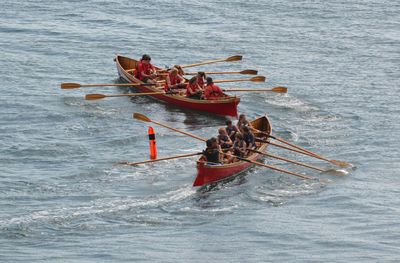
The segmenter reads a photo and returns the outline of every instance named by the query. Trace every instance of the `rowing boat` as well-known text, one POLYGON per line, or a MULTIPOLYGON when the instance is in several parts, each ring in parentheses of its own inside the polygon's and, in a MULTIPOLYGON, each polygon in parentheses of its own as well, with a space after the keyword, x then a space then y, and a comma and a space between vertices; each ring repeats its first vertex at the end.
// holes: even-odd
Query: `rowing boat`
MULTIPOLYGON (((197 162, 197 175, 195 180, 192 186, 205 186, 213 184, 222 181, 229 180, 235 177, 241 173, 251 168, 254 165, 250 162, 241 160, 241 161, 234 162, 229 164, 217 165, 209 164, 200 158, 197 162)), ((272 127, 270 122, 267 116, 264 116, 251 121, 252 126, 256 129, 263 132, 256 135, 266 141, 270 141, 268 136, 272 131, 272 127)), ((247 160, 255 161, 261 158, 262 156, 255 152, 246 157, 247 160)), ((256 150, 261 151, 265 150, 268 144, 264 142, 256 142, 256 150)))
MULTIPOLYGON (((203 100, 187 98, 186 96, 178 94, 155 94, 153 95, 148 95, 151 97, 169 104, 184 108, 198 111, 202 111, 224 116, 230 116, 237 117, 237 107, 240 101, 239 97, 227 95, 221 99, 217 100, 203 100)), ((141 84, 143 83, 134 76, 133 72, 139 62, 135 60, 124 56, 116 55, 115 60, 119 76, 123 79, 129 83, 141 84)), ((152 86, 147 86, 143 85, 136 88, 141 92, 161 92, 160 87, 152 86)))

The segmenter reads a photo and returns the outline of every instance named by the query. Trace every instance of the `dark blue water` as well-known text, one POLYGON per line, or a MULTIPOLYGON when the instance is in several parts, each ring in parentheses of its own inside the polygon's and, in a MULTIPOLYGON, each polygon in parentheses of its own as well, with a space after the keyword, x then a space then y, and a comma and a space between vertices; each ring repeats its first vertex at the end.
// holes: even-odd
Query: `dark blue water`
MULTIPOLYGON (((400 258, 399 142, 400 117, 399 90, 400 68, 400 4, 395 1, 296 1, 159 1, 147 2, 119 1, 19 1, 1 1, 0 16, 0 71, 1 83, 0 110, 0 262, 130 262, 134 261, 165 262, 265 262, 397 262, 400 258), (58 85, 63 82, 94 83, 119 82, 113 58, 117 53, 136 58, 147 52, 155 65, 187 64, 239 54, 245 56, 242 62, 215 64, 194 69, 226 71, 258 68, 259 73, 268 77, 268 83, 243 83, 220 85, 224 87, 257 88, 283 86, 290 88, 287 95, 266 93, 240 94, 242 100, 239 109, 251 118, 266 114, 270 117, 275 134, 331 158, 351 162, 354 166, 347 175, 315 173, 280 161, 264 159, 270 164, 324 179, 319 180, 303 180, 259 167, 251 169, 243 176, 208 193, 197 192, 191 185, 194 179, 196 157, 134 167, 116 166, 120 160, 139 161, 148 158, 147 125, 132 119, 132 112, 140 112, 159 121, 203 137, 210 137, 225 119, 163 105, 148 98, 113 98, 96 101, 84 101, 85 93, 121 93, 127 90, 116 88, 61 90, 58 85)), ((159 156, 191 153, 202 149, 204 143, 156 126, 159 156)), ((272 148, 270 152, 327 168, 334 168, 328 163, 272 148)))

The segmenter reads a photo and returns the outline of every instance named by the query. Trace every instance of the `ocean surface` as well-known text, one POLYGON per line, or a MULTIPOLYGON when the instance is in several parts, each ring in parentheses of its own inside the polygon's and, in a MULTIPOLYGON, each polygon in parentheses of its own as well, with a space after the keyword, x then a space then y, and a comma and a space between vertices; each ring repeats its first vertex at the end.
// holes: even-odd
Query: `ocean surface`
MULTIPOLYGON (((55 1, 20 1, 2 0, 0 11, 0 262, 380 262, 400 262, 400 103, 399 99, 400 69, 400 5, 398 1, 290 1, 286 0, 258 1, 233 0, 229 1, 114 1, 87 0, 55 1), (112 98, 95 101, 83 100, 86 93, 118 94, 130 91, 115 87, 60 90, 62 82, 93 83, 120 83, 113 57, 120 54, 138 59, 146 52, 154 64, 162 67, 177 64, 188 64, 240 54, 244 56, 242 62, 222 63, 193 68, 189 71, 204 70, 232 71, 255 69, 268 78, 266 83, 243 82, 225 84, 220 87, 259 88, 288 86, 289 94, 259 93, 240 93, 239 111, 250 119, 268 114, 276 135, 329 158, 350 162, 352 167, 343 169, 317 159, 297 155, 271 146, 270 152, 336 171, 322 174, 267 157, 263 162, 282 168, 316 177, 322 180, 304 180, 260 167, 254 167, 236 179, 204 193, 192 187, 196 172, 195 157, 161 162, 134 167, 118 165, 120 161, 141 161, 149 158, 147 131, 148 124, 132 119, 132 112, 139 112, 157 121, 206 138, 215 135, 218 128, 224 125, 225 118, 186 110, 163 104, 146 97, 112 98)), ((159 157, 196 152, 204 148, 204 143, 155 125, 159 157)), ((228 75, 214 78, 248 77, 228 75)))

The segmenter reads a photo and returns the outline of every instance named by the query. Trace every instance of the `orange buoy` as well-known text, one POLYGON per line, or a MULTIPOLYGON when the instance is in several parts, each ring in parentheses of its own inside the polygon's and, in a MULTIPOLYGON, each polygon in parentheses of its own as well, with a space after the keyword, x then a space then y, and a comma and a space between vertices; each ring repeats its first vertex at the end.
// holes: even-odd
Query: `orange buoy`
POLYGON ((150 155, 150 159, 152 159, 152 160, 157 158, 157 148, 156 144, 155 135, 154 129, 150 126, 149 125, 148 131, 149 141, 150 155))

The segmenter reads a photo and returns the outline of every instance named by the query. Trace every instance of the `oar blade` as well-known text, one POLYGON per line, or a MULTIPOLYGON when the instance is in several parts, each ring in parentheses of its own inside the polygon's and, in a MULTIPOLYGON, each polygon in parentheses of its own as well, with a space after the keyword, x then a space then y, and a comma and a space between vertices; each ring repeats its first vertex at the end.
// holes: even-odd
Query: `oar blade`
POLYGON ((252 70, 248 69, 246 70, 240 71, 240 75, 241 74, 247 75, 245 74, 250 75, 257 75, 258 73, 258 71, 256 70, 252 70))
POLYGON ((61 83, 61 89, 71 89, 80 88, 81 86, 81 84, 77 83, 61 83))
POLYGON ((240 55, 234 55, 236 56, 232 56, 226 59, 225 61, 229 62, 238 61, 242 60, 242 56, 240 55))
POLYGON ((255 82, 265 82, 266 78, 265 76, 257 76, 252 78, 251 77, 250 81, 255 82))
POLYGON ((106 98, 106 95, 102 94, 88 94, 85 96, 85 100, 97 100, 101 99, 106 98))
POLYGON ((289 90, 285 87, 276 87, 271 90, 272 91, 278 93, 287 93, 287 90, 289 90))
POLYGON ((133 118, 139 120, 146 122, 151 122, 151 119, 150 119, 146 116, 142 114, 138 113, 133 113, 133 118))

